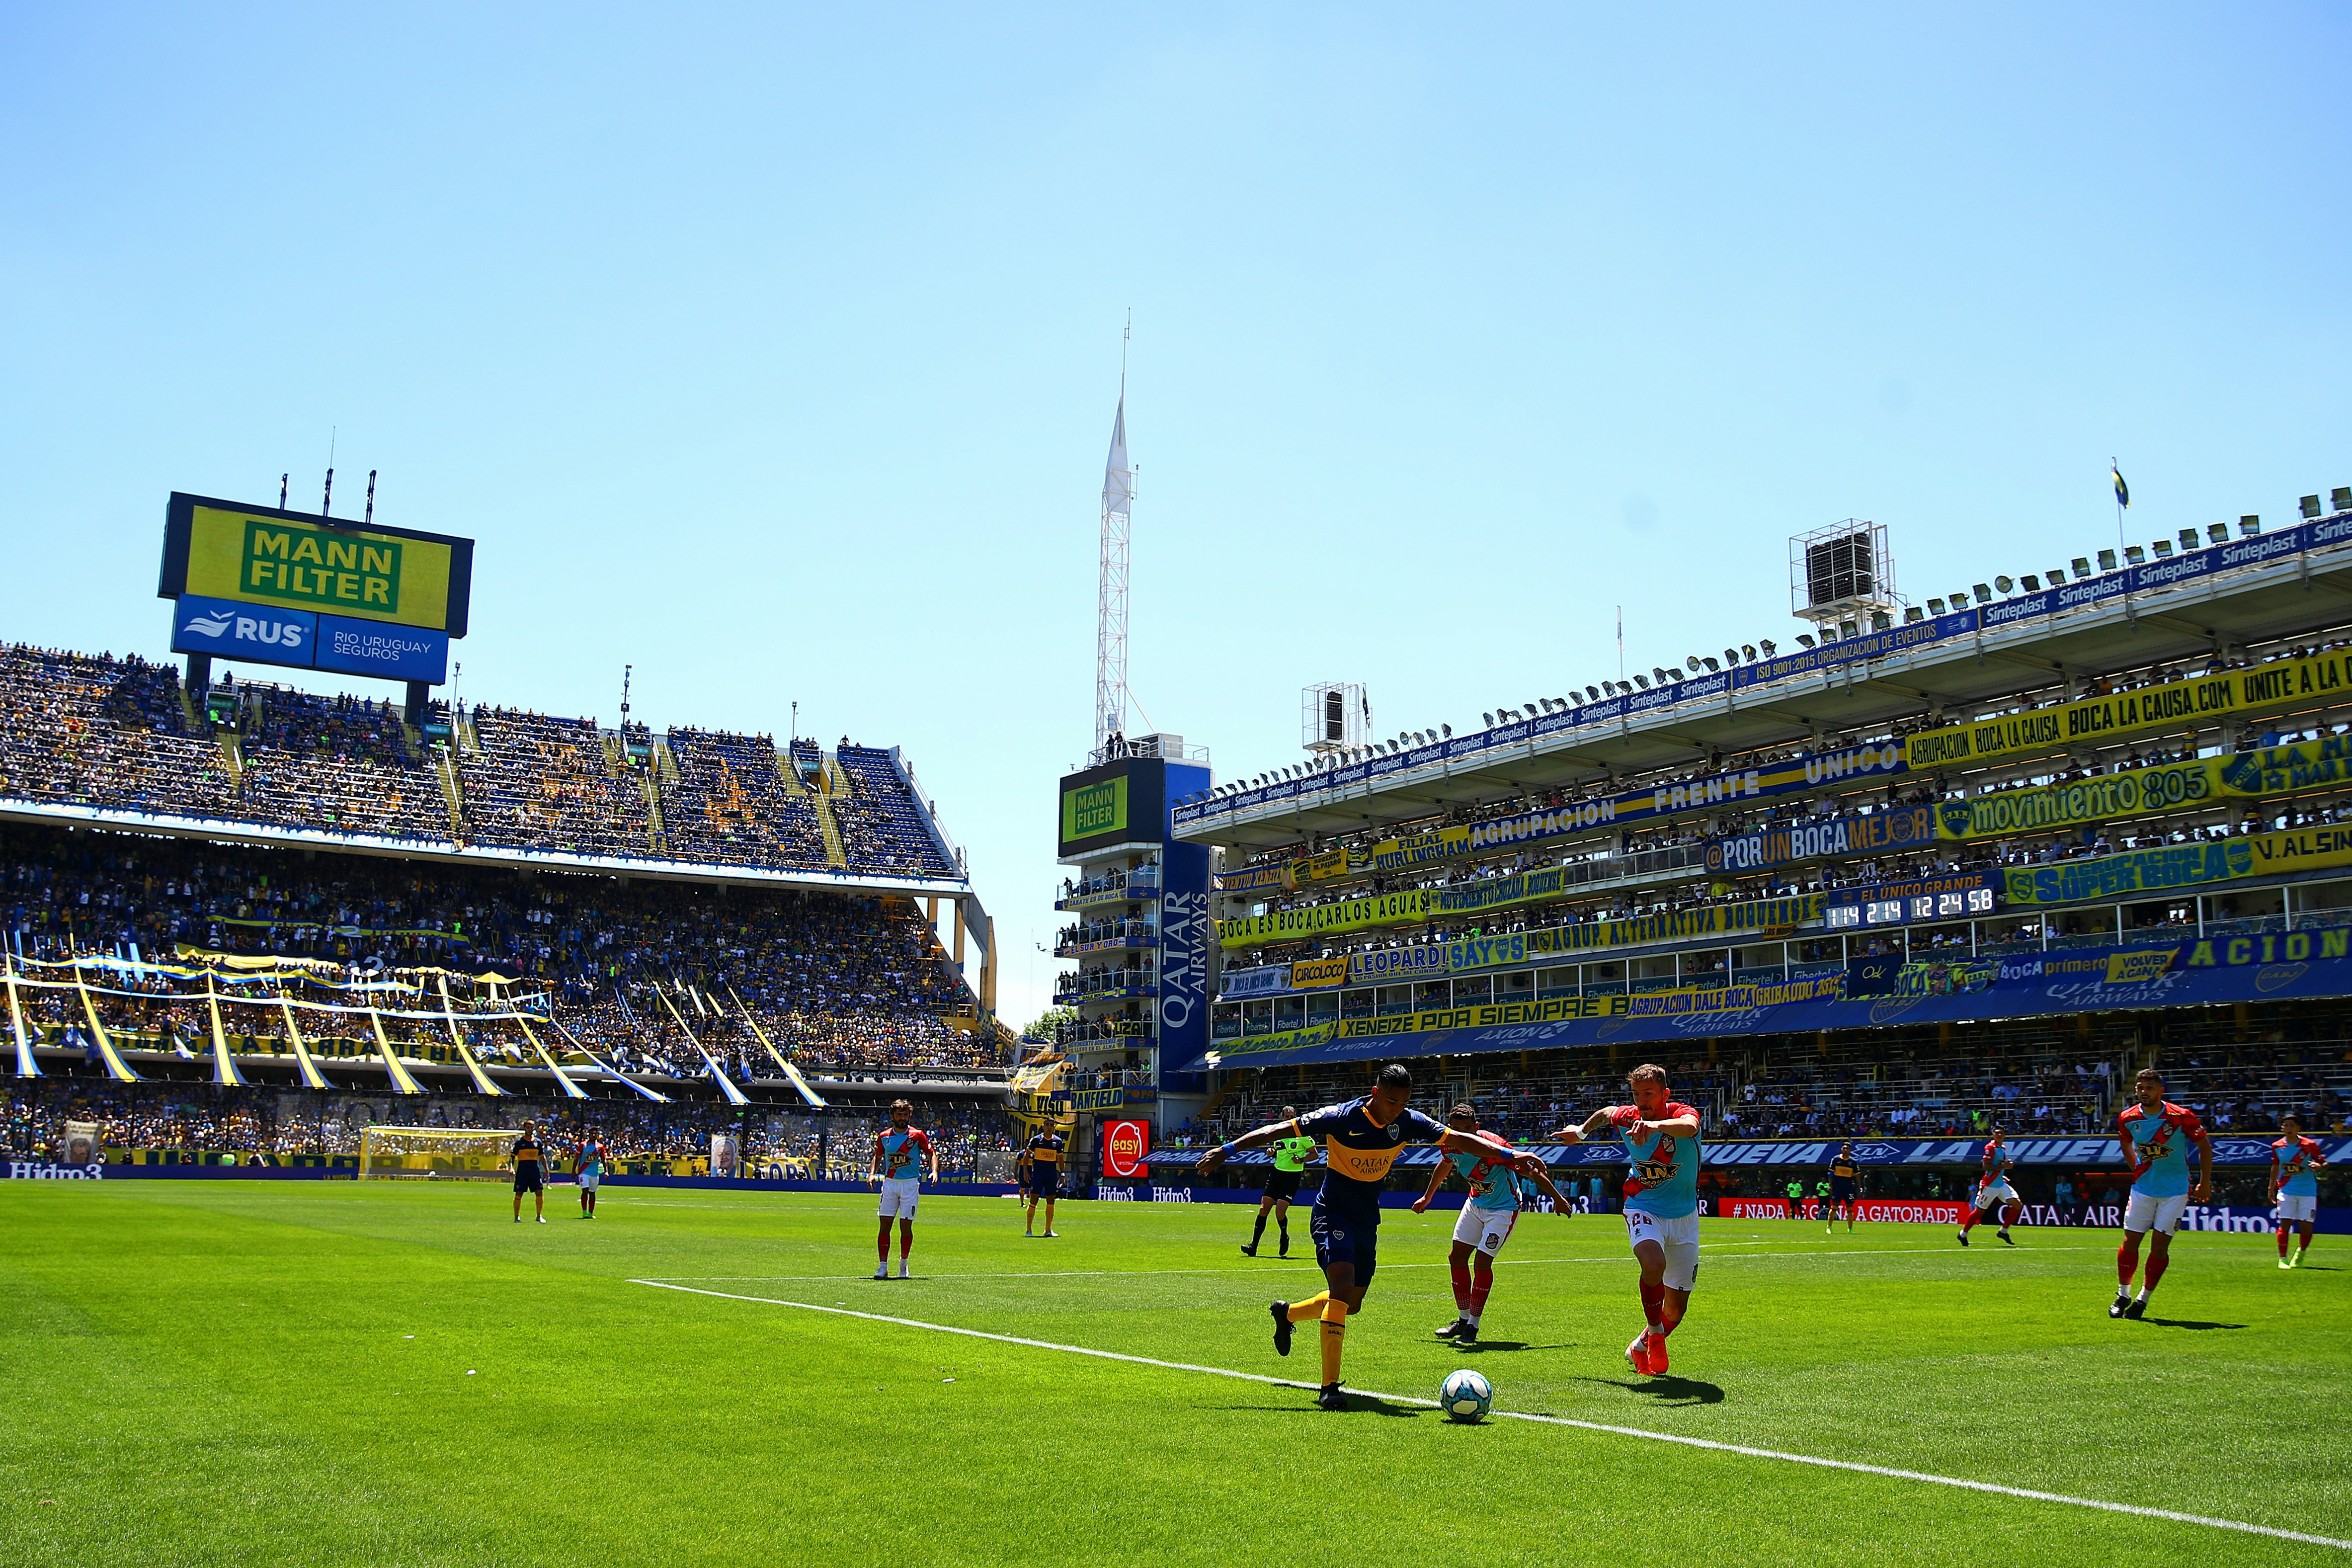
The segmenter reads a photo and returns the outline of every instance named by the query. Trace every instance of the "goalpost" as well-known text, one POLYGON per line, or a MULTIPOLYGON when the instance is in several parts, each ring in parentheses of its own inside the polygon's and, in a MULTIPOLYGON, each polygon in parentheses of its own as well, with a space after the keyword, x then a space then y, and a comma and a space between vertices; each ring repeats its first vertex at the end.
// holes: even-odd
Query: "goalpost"
POLYGON ((518 1129, 456 1129, 374 1125, 362 1131, 358 1179, 410 1177, 418 1178, 498 1180, 509 1175, 509 1152, 518 1129))

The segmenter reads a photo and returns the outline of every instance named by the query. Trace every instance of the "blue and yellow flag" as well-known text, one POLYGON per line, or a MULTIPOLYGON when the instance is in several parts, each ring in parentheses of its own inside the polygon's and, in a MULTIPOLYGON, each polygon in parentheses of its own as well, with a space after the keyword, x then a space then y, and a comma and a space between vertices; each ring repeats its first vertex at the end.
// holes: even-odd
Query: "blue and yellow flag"
POLYGON ((2119 507, 2128 509, 2130 502, 2128 488, 2118 468, 2111 464, 2111 470, 2116 496, 2119 507))

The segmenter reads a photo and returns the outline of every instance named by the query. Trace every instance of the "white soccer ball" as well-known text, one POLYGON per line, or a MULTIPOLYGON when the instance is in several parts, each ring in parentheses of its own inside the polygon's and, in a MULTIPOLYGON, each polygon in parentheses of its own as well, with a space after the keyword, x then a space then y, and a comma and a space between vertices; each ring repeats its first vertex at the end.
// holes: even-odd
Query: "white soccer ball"
POLYGON ((1451 1373, 1443 1381, 1439 1393, 1439 1404, 1450 1420, 1464 1423, 1476 1423, 1491 1410, 1493 1392, 1487 1379, 1476 1371, 1463 1369, 1451 1373))

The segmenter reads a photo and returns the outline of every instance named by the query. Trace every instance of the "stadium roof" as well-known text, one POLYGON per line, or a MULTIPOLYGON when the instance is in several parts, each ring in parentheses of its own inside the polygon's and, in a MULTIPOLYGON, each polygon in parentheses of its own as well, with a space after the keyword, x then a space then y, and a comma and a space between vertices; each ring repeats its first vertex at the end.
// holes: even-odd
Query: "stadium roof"
MULTIPOLYGON (((1883 727, 1932 710, 1962 719, 2009 696, 2076 676, 2191 659, 2338 626, 2352 616, 2352 518, 2336 517, 2203 552, 2218 568, 2127 593, 2106 577, 2029 597, 2049 601, 2051 613, 2014 616, 2018 599, 1876 634, 1886 640, 1917 639, 1899 651, 1736 687, 1723 675, 1685 684, 1721 688, 1700 697, 1654 692, 1449 740, 1382 760, 1396 766, 1381 777, 1350 780, 1362 764, 1176 810, 1175 837, 1250 852, 1427 817, 1455 806, 1706 764, 1713 756, 1883 727), (2257 563, 2238 566, 2228 558, 2260 554, 2257 563), (1622 710, 1647 699, 1655 704, 1637 714, 1622 710)), ((1819 663, 1818 656, 1785 656, 1775 664, 1819 663)))

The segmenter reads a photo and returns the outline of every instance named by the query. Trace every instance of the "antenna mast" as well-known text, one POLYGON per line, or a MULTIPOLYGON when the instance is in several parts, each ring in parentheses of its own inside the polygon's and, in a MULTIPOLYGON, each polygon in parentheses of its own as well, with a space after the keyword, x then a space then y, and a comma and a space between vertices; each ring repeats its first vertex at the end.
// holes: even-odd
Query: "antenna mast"
POLYGON ((1097 762, 1109 759, 1112 736, 1124 734, 1127 685, 1130 519, 1134 473, 1128 458, 1124 417, 1127 347, 1131 332, 1131 310, 1122 334, 1122 364, 1119 397, 1102 496, 1099 551, 1097 684, 1095 702, 1095 750, 1097 762))

